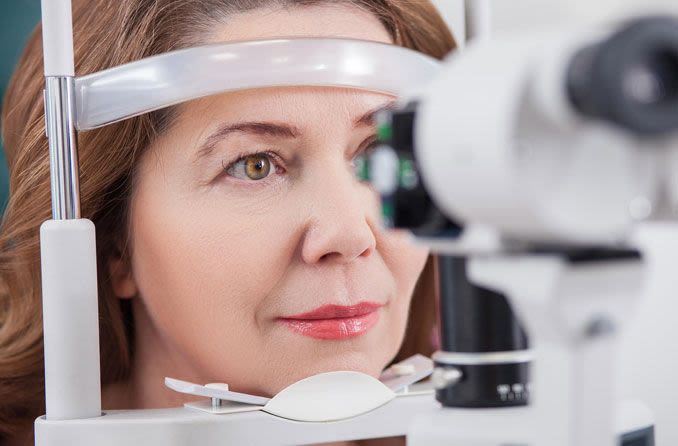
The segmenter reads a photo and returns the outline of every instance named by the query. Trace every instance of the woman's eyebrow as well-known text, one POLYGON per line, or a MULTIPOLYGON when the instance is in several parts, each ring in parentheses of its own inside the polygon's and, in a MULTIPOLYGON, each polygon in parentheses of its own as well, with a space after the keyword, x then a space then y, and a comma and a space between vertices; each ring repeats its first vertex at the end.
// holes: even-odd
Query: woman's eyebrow
POLYGON ((286 138, 296 138, 301 135, 301 131, 296 127, 288 124, 269 122, 245 122, 233 124, 225 124, 220 127, 205 140, 200 146, 195 157, 195 161, 208 156, 212 153, 218 142, 230 134, 237 132, 241 132, 256 135, 268 136, 286 138))
MULTIPOLYGON (((209 156, 214 150, 217 144, 224 138, 230 134, 237 132, 241 132, 256 135, 286 138, 296 138, 300 136, 302 132, 298 127, 288 124, 272 122, 242 122, 244 123, 225 124, 220 127, 207 138, 199 147, 195 157, 196 162, 201 159, 209 156)), ((376 114, 387 109, 393 108, 395 101, 391 101, 369 111, 358 118, 354 122, 354 127, 359 127, 374 126, 376 114)))

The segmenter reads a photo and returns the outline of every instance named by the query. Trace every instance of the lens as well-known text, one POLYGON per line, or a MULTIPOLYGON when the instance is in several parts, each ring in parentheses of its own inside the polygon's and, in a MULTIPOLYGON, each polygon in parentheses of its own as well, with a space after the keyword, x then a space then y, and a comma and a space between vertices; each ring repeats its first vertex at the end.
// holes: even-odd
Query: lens
POLYGON ((626 99, 642 106, 655 106, 664 107, 675 103, 678 99, 678 54, 669 48, 665 50, 654 51, 638 64, 632 66, 623 77, 622 86, 626 99))
POLYGON ((379 189, 381 193, 384 221, 390 223, 394 228, 409 229, 415 236, 426 237, 457 238, 462 230, 461 226, 447 218, 436 206, 421 180, 415 154, 415 139, 414 134, 418 103, 414 101, 394 110, 386 110, 377 116, 378 130, 381 142, 391 149, 375 152, 375 156, 384 153, 380 160, 371 160, 371 180, 376 183, 377 169, 388 173, 389 180, 382 183, 390 186, 379 189))
POLYGON ((568 68, 567 90, 571 103, 582 115, 603 120, 645 138, 661 137, 678 131, 678 19, 660 16, 640 18, 627 23, 606 39, 583 48, 574 55, 568 68))

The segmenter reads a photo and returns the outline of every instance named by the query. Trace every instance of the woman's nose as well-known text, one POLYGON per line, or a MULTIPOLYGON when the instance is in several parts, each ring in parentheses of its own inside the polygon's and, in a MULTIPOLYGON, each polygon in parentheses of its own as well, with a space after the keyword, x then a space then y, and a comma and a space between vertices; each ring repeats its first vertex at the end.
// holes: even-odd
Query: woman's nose
POLYGON ((301 251, 303 259, 306 263, 313 264, 328 262, 348 263, 361 256, 368 256, 376 249, 376 238, 375 234, 378 224, 374 217, 378 212, 378 205, 371 193, 365 186, 360 184, 353 174, 347 170, 340 171, 334 170, 331 174, 327 171, 324 178, 319 178, 313 188, 311 210, 308 218, 301 251))

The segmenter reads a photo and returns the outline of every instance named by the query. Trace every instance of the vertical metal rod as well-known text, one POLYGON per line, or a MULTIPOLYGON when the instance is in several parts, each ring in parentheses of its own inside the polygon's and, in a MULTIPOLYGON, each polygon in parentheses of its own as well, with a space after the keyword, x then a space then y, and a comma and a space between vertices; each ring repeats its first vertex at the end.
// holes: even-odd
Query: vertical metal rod
MULTIPOLYGON (((45 77, 45 124, 50 154, 50 178, 52 198, 52 219, 44 222, 40 229, 45 375, 45 397, 46 419, 51 421, 81 419, 101 416, 101 396, 97 280, 96 237, 94 223, 80 217, 79 175, 76 132, 76 106, 74 92, 74 64, 72 10, 71 0, 41 0, 44 73, 45 77)), ((54 443, 54 438, 36 438, 36 446, 54 443)))
POLYGON ((80 215, 79 172, 77 149, 77 137, 75 127, 75 111, 74 78, 70 76, 51 76, 46 78, 46 86, 45 103, 47 133, 49 141, 52 203, 52 214, 54 220, 78 219, 80 215))

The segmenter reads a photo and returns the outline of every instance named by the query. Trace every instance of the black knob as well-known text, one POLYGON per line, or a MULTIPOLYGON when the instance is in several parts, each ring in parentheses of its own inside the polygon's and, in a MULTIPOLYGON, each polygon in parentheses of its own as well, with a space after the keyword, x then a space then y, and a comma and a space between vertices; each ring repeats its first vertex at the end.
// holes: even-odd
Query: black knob
POLYGON ((505 296, 470 282, 467 276, 466 259, 458 257, 438 256, 438 263, 441 334, 441 350, 433 357, 438 370, 453 368, 461 372, 461 380, 437 389, 436 397, 445 407, 510 407, 528 404, 530 387, 529 378, 530 355, 527 337, 505 296))

